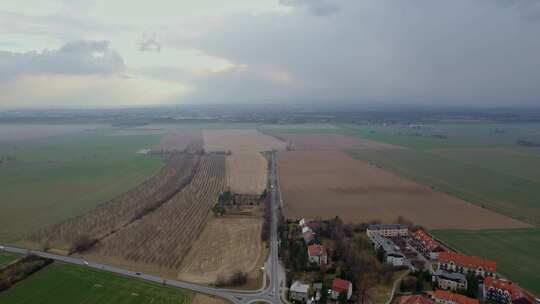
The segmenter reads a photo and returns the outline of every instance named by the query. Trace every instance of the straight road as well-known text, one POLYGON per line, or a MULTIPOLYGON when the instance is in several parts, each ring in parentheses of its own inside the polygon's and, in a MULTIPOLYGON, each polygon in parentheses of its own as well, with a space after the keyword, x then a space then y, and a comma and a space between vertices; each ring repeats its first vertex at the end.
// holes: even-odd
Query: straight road
POLYGON ((136 272, 121 268, 99 263, 96 263, 82 259, 68 256, 58 255, 40 251, 35 251, 7 245, 0 247, 0 249, 5 251, 24 255, 31 254, 58 261, 97 269, 111 272, 125 276, 189 290, 200 293, 218 297, 228 300, 236 304, 247 304, 255 302, 265 302, 275 304, 281 304, 281 292, 284 287, 285 281, 285 272, 279 260, 278 253, 279 248, 278 227, 278 217, 279 207, 281 200, 275 153, 272 153, 271 161, 270 180, 270 188, 272 216, 270 246, 270 254, 265 266, 266 274, 269 279, 269 284, 263 289, 259 291, 243 291, 215 288, 192 283, 168 279, 140 272, 136 272))

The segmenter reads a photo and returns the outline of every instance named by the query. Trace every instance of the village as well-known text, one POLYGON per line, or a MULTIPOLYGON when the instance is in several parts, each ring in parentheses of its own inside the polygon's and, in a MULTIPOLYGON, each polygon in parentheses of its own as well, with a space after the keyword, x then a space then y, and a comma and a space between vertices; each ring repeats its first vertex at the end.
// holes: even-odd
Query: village
POLYGON ((424 229, 399 218, 396 224, 345 224, 338 217, 330 220, 288 220, 280 226, 281 242, 281 257, 287 269, 289 291, 288 296, 291 302, 308 304, 331 303, 446 304, 539 304, 539 300, 517 284, 506 279, 497 272, 497 262, 475 256, 470 256, 456 252, 435 239, 424 229), (381 286, 390 286, 384 300, 376 295, 381 286))

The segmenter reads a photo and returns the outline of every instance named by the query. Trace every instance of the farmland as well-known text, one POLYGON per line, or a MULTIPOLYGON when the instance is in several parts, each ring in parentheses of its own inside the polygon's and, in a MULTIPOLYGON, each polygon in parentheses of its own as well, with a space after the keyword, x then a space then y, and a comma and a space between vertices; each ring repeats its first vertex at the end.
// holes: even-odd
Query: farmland
POLYGON ((499 272, 533 292, 538 296, 540 292, 540 229, 535 228, 531 229, 494 230, 476 231, 453 230, 437 231, 433 231, 434 235, 451 246, 458 249, 467 254, 482 256, 497 261, 497 267, 499 272))
POLYGON ((414 127, 402 124, 376 125, 344 124, 330 125, 326 128, 308 127, 311 125, 292 125, 275 128, 263 126, 264 133, 281 136, 285 134, 339 134, 384 143, 420 150, 467 148, 516 148, 516 141, 520 139, 534 141, 540 141, 540 123, 513 123, 509 124, 499 123, 432 123, 430 124, 420 124, 414 127), (443 135, 443 137, 436 136, 443 135))
POLYGON ((317 134, 295 133, 289 134, 288 133, 276 135, 280 138, 287 142, 290 149, 295 150, 334 150, 357 149, 400 149, 399 146, 392 145, 364 139, 338 134, 317 134))
POLYGON ((286 145, 285 143, 275 138, 252 129, 235 129, 231 130, 203 130, 204 147, 207 152, 226 152, 230 151, 233 153, 258 152, 274 150, 284 150, 286 145))
POLYGON ((225 160, 223 155, 209 155, 203 156, 191 182, 180 191, 158 208, 100 240, 89 252, 85 253, 113 263, 128 266, 136 264, 138 268, 143 267, 147 269, 165 274, 173 272, 179 268, 184 257, 203 229, 209 215, 210 210, 217 201, 219 194, 225 190, 226 183, 225 170, 225 160))
POLYGON ((260 153, 254 152, 256 153, 235 153, 228 155, 226 160, 227 170, 227 178, 229 187, 232 192, 243 194, 261 194, 267 186, 268 162, 260 153))
POLYGON ((517 139, 521 139, 535 141, 540 141, 540 124, 536 123, 514 123, 510 124, 480 123, 438 123, 434 124, 421 124, 416 128, 412 128, 402 125, 391 125, 387 126, 377 125, 343 125, 335 132, 339 133, 392 144, 419 150, 466 148, 485 148, 508 147, 515 148, 517 139), (443 137, 437 137, 437 135, 443 135, 443 137))
POLYGON ((78 240, 84 236, 96 240, 100 239, 139 218, 159 206, 183 187, 190 182, 198 163, 198 156, 189 154, 179 154, 171 156, 168 162, 159 173, 136 187, 85 214, 41 230, 30 236, 29 241, 67 250, 78 240))
POLYGON ((342 124, 335 128, 318 129, 300 128, 267 129, 274 135, 292 142, 292 147, 301 150, 346 150, 356 158, 397 174, 480 206, 535 225, 540 224, 540 206, 535 198, 540 195, 539 171, 535 168, 540 167, 540 150, 519 146, 515 143, 521 139, 535 142, 540 140, 540 123, 514 123, 510 124, 480 123, 440 123, 438 124, 400 125, 364 125, 342 124), (403 149, 375 148, 375 145, 363 145, 353 142, 357 139, 377 142, 381 144, 398 145, 403 149))
POLYGON ((65 135, 75 133, 79 133, 83 131, 87 131, 106 128, 108 125, 100 124, 0 124, 0 143, 7 142, 20 141, 65 135))
POLYGON ((165 135, 160 141, 157 146, 153 147, 152 150, 158 152, 163 152, 167 153, 176 152, 181 152, 185 150, 193 151, 197 151, 201 149, 203 145, 201 133, 200 131, 182 131, 165 135))
POLYGON ((0 158, 5 159, 0 165, 0 204, 2 208, 0 215, 0 241, 13 241, 45 227, 82 214, 134 187, 149 177, 157 173, 162 165, 162 157, 139 155, 135 153, 139 149, 156 145, 160 137, 155 135, 137 136, 106 136, 104 131, 93 131, 20 141, 0 142, 0 158))
POLYGON ((179 289, 127 278, 110 273, 78 266, 61 264, 54 264, 36 273, 21 283, 0 294, 0 303, 20 304, 27 303, 120 303, 190 303, 193 297, 193 293, 179 289))
POLYGON ((285 204, 285 215, 290 218, 301 217, 315 217, 329 218, 338 215, 346 221, 357 222, 379 220, 388 222, 393 221, 400 215, 428 228, 439 229, 457 228, 472 229, 499 228, 519 228, 528 226, 523 223, 471 204, 446 194, 434 191, 430 188, 401 178, 393 174, 354 159, 338 151, 294 151, 279 153, 278 161, 279 171, 285 204))
POLYGON ((198 283, 211 284, 215 282, 219 275, 226 277, 237 271, 249 273, 260 274, 257 263, 262 252, 262 243, 260 238, 262 221, 260 218, 250 217, 235 217, 233 216, 216 218, 209 222, 199 238, 194 244, 182 265, 178 277, 179 279, 198 283))
POLYGON ((523 221, 537 225, 540 224, 540 204, 536 198, 540 196, 540 183, 536 169, 540 164, 540 157, 529 153, 501 149, 479 150, 457 150, 451 149, 432 152, 404 149, 379 151, 359 150, 351 152, 354 157, 371 163, 380 167, 437 189, 451 194, 470 202, 523 221))

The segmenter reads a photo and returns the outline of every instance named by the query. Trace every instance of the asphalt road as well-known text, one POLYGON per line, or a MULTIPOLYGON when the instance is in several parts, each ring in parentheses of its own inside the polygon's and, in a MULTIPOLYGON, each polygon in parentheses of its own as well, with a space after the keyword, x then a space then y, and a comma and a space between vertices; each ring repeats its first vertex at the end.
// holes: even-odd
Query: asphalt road
POLYGON ((3 246, 4 251, 21 254, 32 254, 62 262, 84 266, 111 272, 125 276, 136 278, 157 283, 189 290, 199 293, 215 296, 228 300, 236 304, 246 304, 256 302, 264 302, 276 304, 281 304, 281 295, 285 282, 285 272, 279 261, 278 253, 279 247, 279 242, 277 230, 278 211, 278 207, 281 203, 281 197, 275 157, 275 152, 272 156, 270 175, 270 192, 271 198, 272 218, 270 248, 270 254, 265 266, 266 275, 268 276, 269 282, 264 289, 256 291, 243 291, 215 288, 187 282, 166 279, 161 277, 139 272, 132 271, 104 264, 96 263, 82 259, 68 256, 58 255, 40 251, 35 251, 7 245, 3 246))

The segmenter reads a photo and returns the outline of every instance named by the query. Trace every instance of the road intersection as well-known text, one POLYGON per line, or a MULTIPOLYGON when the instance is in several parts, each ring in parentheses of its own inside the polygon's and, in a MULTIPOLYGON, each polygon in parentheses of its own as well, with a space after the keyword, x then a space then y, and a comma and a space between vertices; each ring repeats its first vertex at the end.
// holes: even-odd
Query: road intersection
POLYGON ((275 153, 272 153, 270 171, 270 205, 272 212, 271 235, 269 244, 270 248, 270 253, 267 261, 265 265, 265 273, 268 279, 268 283, 262 289, 255 291, 245 291, 217 288, 176 280, 172 280, 149 274, 129 270, 109 265, 87 261, 81 258, 60 255, 39 251, 35 251, 17 247, 5 245, 1 249, 8 252, 23 254, 31 254, 51 259, 62 262, 84 266, 111 272, 125 276, 189 290, 199 293, 222 298, 236 304, 246 304, 258 302, 264 302, 274 304, 278 304, 282 303, 282 292, 285 286, 285 271, 279 260, 278 252, 279 248, 278 227, 278 218, 279 206, 281 203, 281 195, 277 173, 275 153))

